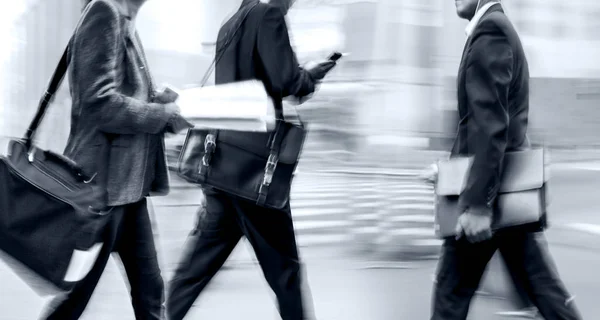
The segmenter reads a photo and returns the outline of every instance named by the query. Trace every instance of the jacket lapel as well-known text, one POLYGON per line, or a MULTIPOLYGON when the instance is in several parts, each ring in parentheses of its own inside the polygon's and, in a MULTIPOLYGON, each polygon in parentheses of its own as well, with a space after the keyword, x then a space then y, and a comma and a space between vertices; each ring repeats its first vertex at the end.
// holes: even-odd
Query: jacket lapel
MULTIPOLYGON (((467 58, 473 39, 472 35, 476 33, 477 27, 476 25, 472 34, 466 40, 461 59, 457 76, 457 97, 459 102, 458 104, 460 117, 463 118, 466 114, 463 109, 463 103, 460 103, 465 100, 466 91, 465 86, 465 81, 467 62, 467 58)), ((482 20, 488 15, 495 11, 504 12, 501 5, 494 5, 489 8, 487 12, 482 16, 480 20, 482 20)))

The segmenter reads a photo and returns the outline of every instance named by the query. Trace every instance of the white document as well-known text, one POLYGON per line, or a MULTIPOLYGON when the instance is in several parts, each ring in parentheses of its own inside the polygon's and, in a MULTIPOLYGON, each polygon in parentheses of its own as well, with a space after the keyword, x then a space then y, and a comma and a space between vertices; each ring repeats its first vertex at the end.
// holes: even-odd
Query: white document
POLYGON ((180 95, 176 102, 181 109, 181 114, 187 119, 198 127, 203 128, 224 129, 244 131, 259 131, 264 132, 273 127, 275 122, 273 102, 266 92, 262 82, 255 80, 213 86, 209 86, 178 90, 172 89, 180 95))

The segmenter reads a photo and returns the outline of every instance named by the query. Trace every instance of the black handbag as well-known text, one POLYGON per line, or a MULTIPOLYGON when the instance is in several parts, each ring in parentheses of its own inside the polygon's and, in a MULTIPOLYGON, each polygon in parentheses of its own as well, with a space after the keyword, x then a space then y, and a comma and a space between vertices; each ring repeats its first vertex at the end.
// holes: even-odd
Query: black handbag
POLYGON ((32 142, 36 131, 53 96, 62 81, 68 66, 68 50, 65 51, 52 77, 47 90, 40 101, 38 110, 23 139, 9 141, 8 157, 0 156, 0 249, 5 260, 26 283, 41 295, 69 290, 88 273, 102 246, 99 236, 108 218, 110 210, 102 211, 94 208, 103 208, 101 192, 93 176, 89 176, 73 161, 59 154, 36 148, 32 142))
MULTIPOLYGON (((275 109, 276 121, 275 129, 271 132, 244 132, 228 130, 214 130, 195 128, 188 130, 180 155, 177 168, 178 175, 189 182, 216 189, 237 197, 255 202, 258 206, 277 209, 282 209, 288 204, 292 180, 303 146, 307 133, 302 123, 296 124, 284 120, 281 97, 274 97, 273 101, 275 109)), ((201 84, 203 87, 242 24, 241 22, 232 36, 228 37, 223 49, 215 58, 205 75, 201 84)), ((241 20, 243 22, 257 4, 249 9, 241 20)))

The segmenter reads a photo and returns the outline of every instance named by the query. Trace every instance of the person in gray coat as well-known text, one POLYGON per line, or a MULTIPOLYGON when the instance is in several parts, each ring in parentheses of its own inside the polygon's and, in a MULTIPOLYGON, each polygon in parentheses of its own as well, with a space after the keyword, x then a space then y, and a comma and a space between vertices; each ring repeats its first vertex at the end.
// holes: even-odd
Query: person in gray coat
POLYGON ((164 134, 168 132, 175 133, 190 126, 179 114, 179 108, 167 94, 155 92, 140 40, 135 29, 136 14, 146 0, 92 0, 87 5, 69 46, 69 82, 72 99, 72 117, 70 134, 64 154, 75 161, 102 186, 105 208, 99 208, 109 214, 110 218, 103 234, 104 245, 95 264, 89 273, 69 294, 54 301, 47 309, 44 318, 66 320, 80 318, 102 274, 111 253, 117 252, 125 270, 130 286, 131 299, 136 319, 164 319, 164 285, 158 262, 146 197, 153 195, 166 195, 170 189, 164 147, 164 134))

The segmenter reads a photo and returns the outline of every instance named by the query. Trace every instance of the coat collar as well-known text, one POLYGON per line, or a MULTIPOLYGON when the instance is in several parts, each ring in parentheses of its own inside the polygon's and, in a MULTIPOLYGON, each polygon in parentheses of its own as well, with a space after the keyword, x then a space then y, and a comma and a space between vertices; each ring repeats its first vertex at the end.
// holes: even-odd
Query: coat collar
POLYGON ((497 5, 499 5, 496 7, 499 7, 501 11, 502 10, 501 3, 497 1, 492 1, 487 3, 483 6, 477 10, 476 14, 474 16, 468 24, 465 30, 467 37, 470 37, 474 31, 477 25, 483 16, 493 7, 497 5))

